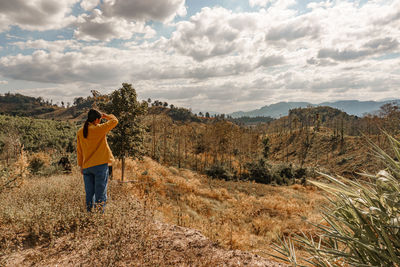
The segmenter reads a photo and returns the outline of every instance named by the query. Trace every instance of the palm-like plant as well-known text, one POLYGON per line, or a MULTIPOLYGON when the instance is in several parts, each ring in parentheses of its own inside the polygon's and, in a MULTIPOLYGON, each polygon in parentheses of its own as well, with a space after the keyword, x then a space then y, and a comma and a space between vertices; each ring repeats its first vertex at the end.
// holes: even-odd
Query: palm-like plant
POLYGON ((277 257, 290 263, 294 266, 303 266, 296 257, 295 246, 301 246, 309 255, 301 260, 315 266, 400 266, 400 146, 400 142, 386 133, 393 149, 394 157, 388 154, 372 142, 368 141, 374 154, 385 164, 386 169, 381 171, 377 175, 361 174, 366 178, 362 181, 356 181, 340 177, 336 178, 326 174, 322 174, 330 183, 311 181, 316 186, 329 193, 329 205, 322 211, 324 223, 315 224, 319 232, 318 237, 310 237, 305 234, 296 236, 292 238, 280 240, 281 244, 275 244, 272 248, 281 255, 277 257))

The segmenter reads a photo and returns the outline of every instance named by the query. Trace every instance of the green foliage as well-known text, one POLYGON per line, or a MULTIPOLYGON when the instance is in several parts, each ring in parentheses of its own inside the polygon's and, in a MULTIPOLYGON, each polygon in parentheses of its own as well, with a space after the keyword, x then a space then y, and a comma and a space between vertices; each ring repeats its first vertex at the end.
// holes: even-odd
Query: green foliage
POLYGON ((270 148, 271 146, 269 138, 266 134, 262 140, 263 147, 263 151, 262 153, 264 158, 267 159, 268 159, 270 152, 270 148))
POLYGON ((57 108, 57 106, 52 104, 48 101, 44 101, 41 97, 36 98, 22 95, 17 93, 17 94, 6 93, 4 96, 0 96, 0 114, 12 115, 13 116, 34 116, 51 112, 55 111, 57 108))
POLYGON ((128 157, 134 157, 141 158, 144 154, 144 148, 143 144, 145 132, 145 128, 142 122, 142 116, 146 114, 147 110, 147 102, 139 103, 137 100, 137 95, 135 90, 131 84, 123 83, 121 88, 115 91, 109 96, 108 100, 99 104, 100 108, 106 112, 113 114, 118 118, 119 122, 116 128, 111 133, 108 139, 110 143, 114 155, 120 159, 128 157))
POLYGON ((228 167, 222 164, 215 164, 210 167, 205 170, 207 171, 205 171, 207 175, 213 178, 227 180, 225 181, 232 180, 233 176, 228 167))
POLYGON ((244 174, 242 175, 242 179, 248 179, 254 181, 258 183, 270 184, 272 181, 272 177, 270 169, 271 166, 263 159, 259 159, 258 161, 250 162, 245 165, 245 166, 249 173, 248 174, 244 174))
POLYGON ((40 157, 33 157, 29 162, 29 166, 28 166, 32 174, 38 174, 39 172, 43 167, 45 163, 40 157))
POLYGON ((241 179, 254 181, 258 183, 269 184, 285 185, 289 185, 295 183, 295 178, 303 178, 302 183, 305 183, 305 178, 307 170, 304 168, 297 168, 291 164, 285 163, 274 164, 270 164, 263 158, 259 159, 259 160, 245 164, 245 167, 248 171, 248 173, 243 173, 241 179))
POLYGON ((161 114, 163 113, 167 115, 172 119, 175 121, 186 122, 201 122, 201 119, 194 115, 191 111, 191 110, 184 108, 178 108, 171 104, 169 109, 164 103, 163 103, 157 100, 156 100, 148 110, 149 115, 150 114, 161 114))
POLYGON ((145 154, 144 143, 144 139, 146 132, 146 128, 142 122, 143 116, 147 113, 148 103, 146 102, 139 103, 137 100, 137 95, 135 90, 131 84, 123 83, 121 88, 115 91, 108 96, 101 96, 100 98, 99 107, 106 112, 114 115, 118 118, 119 122, 108 137, 113 154, 122 161, 122 165, 121 180, 124 180, 125 159, 128 157, 137 158, 141 158, 145 154))
POLYGON ((47 149, 53 149, 64 152, 69 146, 69 150, 73 150, 73 146, 70 145, 75 143, 75 135, 77 128, 74 124, 63 121, 59 121, 36 119, 24 117, 15 117, 0 115, 0 144, 4 148, 8 133, 15 132, 25 150, 33 152, 43 151, 47 149))
MULTIPOLYGON (((270 117, 261 116, 251 117, 245 116, 243 117, 231 119, 229 120, 239 125, 251 125, 263 123, 268 123, 274 121, 274 118, 270 117)), ((207 116, 207 113, 206 114, 207 116)))
POLYGON ((201 120, 193 114, 190 110, 183 108, 171 108, 168 112, 168 114, 173 120, 178 121, 186 121, 196 122, 200 122, 201 120))
POLYGON ((399 162, 400 156, 400 142, 391 136, 387 135, 393 149, 394 158, 373 143, 369 143, 377 156, 387 167, 375 175, 363 174, 369 181, 355 181, 341 177, 335 178, 326 174, 322 174, 328 181, 328 183, 312 181, 312 183, 327 192, 331 196, 329 205, 323 211, 324 223, 316 225, 321 234, 316 238, 309 237, 305 234, 287 240, 283 240, 281 245, 276 245, 275 250, 281 254, 282 258, 296 266, 301 266, 296 258, 294 247, 297 245, 303 247, 309 254, 303 260, 315 266, 400 266, 400 260, 400 166, 399 162))

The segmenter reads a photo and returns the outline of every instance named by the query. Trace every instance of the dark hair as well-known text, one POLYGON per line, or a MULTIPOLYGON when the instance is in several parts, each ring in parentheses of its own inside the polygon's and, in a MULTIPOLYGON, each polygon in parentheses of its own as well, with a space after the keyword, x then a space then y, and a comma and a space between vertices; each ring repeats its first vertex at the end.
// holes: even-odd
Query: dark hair
POLYGON ((84 125, 83 130, 83 134, 84 138, 87 138, 88 134, 88 127, 89 123, 93 122, 97 119, 101 119, 102 115, 100 112, 94 109, 90 109, 88 113, 88 117, 84 125))

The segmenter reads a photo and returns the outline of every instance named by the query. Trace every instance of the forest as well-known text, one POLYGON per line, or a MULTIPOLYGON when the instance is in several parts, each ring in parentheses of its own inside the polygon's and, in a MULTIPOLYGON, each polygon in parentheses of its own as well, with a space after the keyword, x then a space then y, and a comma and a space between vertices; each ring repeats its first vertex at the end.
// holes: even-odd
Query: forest
MULTIPOLYGON (((108 234, 127 243, 130 235, 140 235, 140 242, 149 242, 149 238, 139 231, 126 234, 128 215, 146 221, 158 212, 167 222, 198 229, 209 238, 226 248, 256 251, 265 258, 273 252, 282 260, 299 266, 294 253, 295 246, 299 256, 318 253, 311 265, 324 266, 325 261, 334 262, 338 250, 335 241, 343 245, 354 239, 354 247, 359 251, 357 235, 349 237, 349 232, 336 232, 341 221, 350 219, 348 226, 358 233, 360 225, 370 223, 352 211, 368 212, 370 207, 376 205, 380 208, 367 216, 374 221, 373 227, 360 237, 370 235, 371 246, 389 245, 387 239, 376 241, 382 225, 392 224, 394 214, 387 211, 396 208, 397 202, 387 202, 384 196, 390 193, 396 200, 398 181, 394 178, 398 168, 395 158, 399 151, 397 138, 400 130, 400 111, 398 106, 390 103, 383 106, 375 113, 360 117, 352 116, 331 107, 313 107, 292 109, 287 116, 276 119, 258 117, 235 119, 223 114, 211 115, 207 112, 196 114, 189 110, 156 100, 138 101, 136 92, 130 84, 123 84, 121 88, 108 95, 103 95, 95 91, 87 98, 76 98, 72 105, 58 106, 41 99, 9 94, 0 98, 10 106, 4 106, 0 118, 0 204, 0 215, 2 220, 10 222, 13 227, 0 224, 3 256, 18 246, 47 244, 56 238, 73 233, 81 238, 90 234, 88 225, 97 225, 98 218, 89 219, 79 208, 81 200, 79 195, 67 195, 58 189, 75 190, 81 187, 76 168, 70 166, 76 166, 75 133, 82 125, 89 108, 94 107, 117 116, 121 122, 109 137, 108 141, 117 160, 113 165, 115 172, 113 179, 127 187, 111 184, 114 204, 105 218, 106 222, 120 237, 108 234), (306 239, 302 233, 321 238, 324 232, 329 238, 321 249, 314 247, 313 239, 306 239), (137 214, 138 208, 128 208, 120 203, 130 203, 130 193, 140 200, 144 213, 137 214), (330 207, 319 190, 325 190, 339 200, 330 207), (49 195, 56 195, 75 204, 74 208, 49 199, 49 195), (33 199, 34 207, 23 205, 23 211, 17 211, 26 198, 33 199), (361 206, 351 204, 360 199, 354 190, 364 192, 361 206), (317 209, 325 206, 333 209, 324 215, 319 215, 317 209), (391 172, 379 172, 376 177, 380 183, 367 183, 382 168, 391 172), (17 205, 6 204, 16 191, 17 205), (43 110, 40 114, 21 112, 28 109, 43 110), (60 163, 62 158, 69 160, 69 169, 60 163), (48 206, 50 202, 59 207, 57 211, 48 206), (371 160, 372 155, 380 155, 380 160, 371 160), (318 225, 323 218, 328 218, 323 225, 318 225), (341 180, 334 179, 334 175, 341 175, 341 180), (25 233, 15 240, 16 233, 25 233), (327 184, 322 183, 323 178, 331 181, 327 184), (313 230, 311 224, 321 227, 313 230), (306 245, 303 249, 296 241, 306 245), (338 217, 324 217, 333 214, 338 217)), ((107 250, 103 259, 118 262, 131 252, 111 241, 95 238, 94 251, 107 250), (108 246, 96 246, 98 242, 108 246)), ((345 251, 343 262, 353 263, 366 262, 361 256, 354 256, 352 249, 345 251)), ((397 252, 391 254, 381 251, 367 256, 376 263, 384 252, 386 262, 392 262, 397 252)), ((154 251, 153 246, 140 244, 132 250, 140 257, 144 256, 134 249, 143 246, 148 251, 154 251)), ((146 258, 151 262, 158 260, 146 258)))
MULTIPOLYGON (((148 156, 164 165, 186 168, 206 174, 214 178, 229 180, 252 180, 262 183, 287 184, 297 183, 317 170, 322 170, 355 176, 358 169, 372 170, 377 167, 367 160, 367 148, 361 145, 366 137, 374 139, 382 146, 388 145, 382 134, 383 130, 396 137, 400 130, 400 110, 398 106, 390 103, 385 105, 374 115, 368 114, 363 117, 349 115, 342 111, 329 107, 319 107, 299 108, 290 110, 288 115, 277 119, 259 117, 235 119, 223 114, 210 116, 209 112, 196 114, 185 108, 180 108, 162 101, 148 99, 140 103, 134 99, 143 110, 142 114, 136 114, 137 127, 143 130, 140 148, 137 152, 137 156, 148 156)), ((71 107, 59 107, 41 99, 9 94, 0 97, 1 102, 8 103, 14 107, 8 111, 3 105, 3 113, 0 117, 0 127, 8 131, 2 131, 0 137, 0 151, 1 159, 7 162, 16 155, 21 147, 29 153, 36 153, 40 151, 49 151, 56 157, 67 155, 74 161, 75 133, 84 120, 87 110, 93 106, 101 106, 105 97, 94 91, 93 96, 76 98, 71 107), (37 110, 45 110, 57 108, 58 112, 44 113, 46 118, 51 116, 52 120, 34 119, 35 112, 29 117, 19 117, 22 111, 37 110), (17 104, 20 108, 14 109, 17 104)))

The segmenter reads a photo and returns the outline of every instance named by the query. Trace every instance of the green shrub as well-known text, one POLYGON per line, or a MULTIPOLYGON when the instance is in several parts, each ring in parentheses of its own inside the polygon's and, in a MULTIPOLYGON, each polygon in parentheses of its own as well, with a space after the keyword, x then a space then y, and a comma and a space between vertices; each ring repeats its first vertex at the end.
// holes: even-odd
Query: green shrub
POLYGON ((230 180, 233 178, 233 175, 227 166, 220 164, 215 164, 210 167, 206 169, 205 173, 209 176, 213 178, 219 179, 230 180))
POLYGON ((43 168, 45 163, 42 158, 37 157, 33 157, 29 162, 29 166, 28 164, 29 169, 32 174, 38 174, 43 168))
POLYGON ((305 249, 309 254, 301 260, 309 263, 313 266, 400 266, 400 166, 399 162, 400 156, 400 142, 388 135, 395 157, 392 157, 373 143, 369 142, 376 156, 385 164, 386 168, 374 175, 363 174, 367 181, 355 181, 341 177, 335 178, 329 175, 322 174, 328 181, 327 183, 311 181, 311 183, 329 193, 330 204, 322 211, 324 222, 315 226, 319 229, 319 236, 310 237, 305 234, 301 235, 296 235, 292 238, 281 240, 281 245, 275 245, 274 248, 281 256, 276 256, 290 263, 294 266, 302 266, 296 257, 295 246, 299 246, 305 249))
POLYGON ((263 159, 262 158, 257 161, 248 163, 245 166, 248 171, 248 174, 244 174, 241 179, 248 179, 254 181, 258 183, 270 184, 272 181, 272 177, 270 169, 271 166, 263 159))

